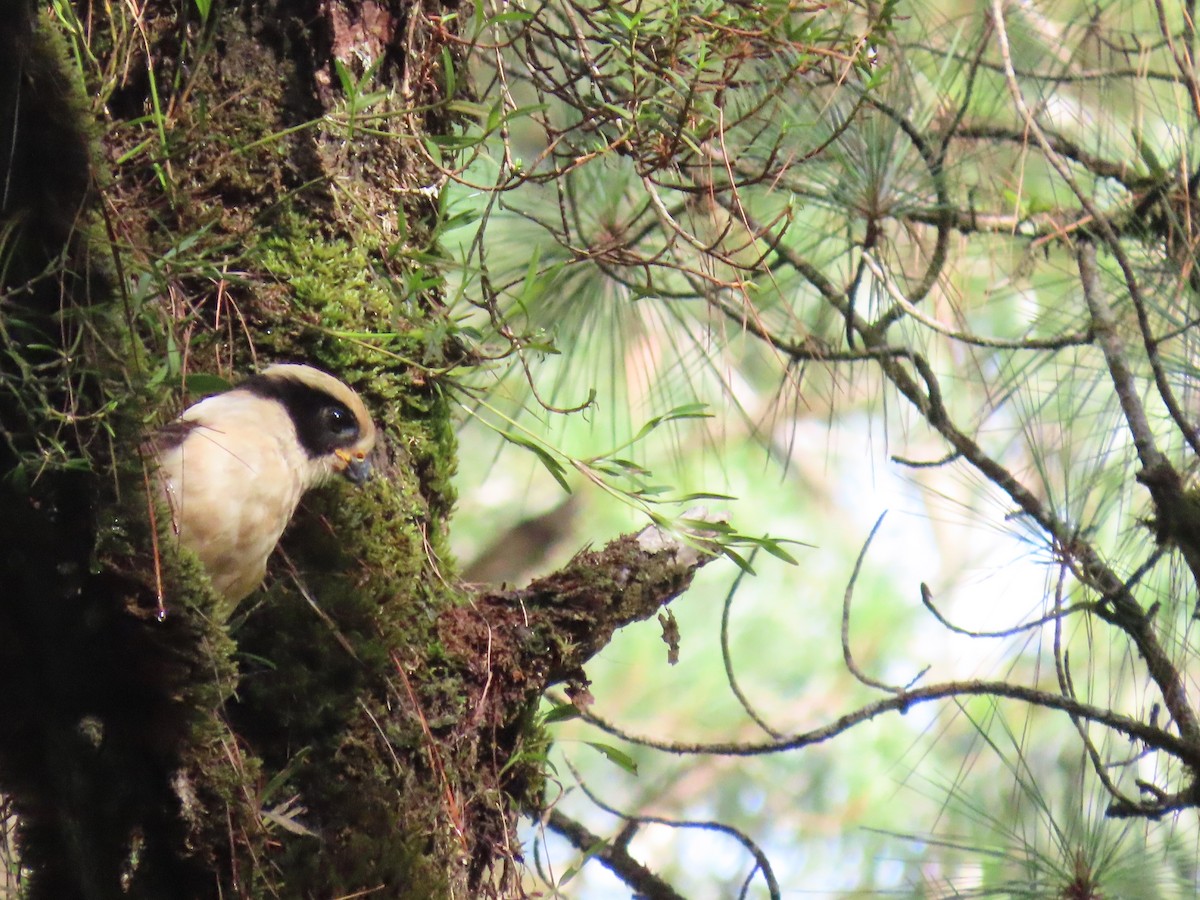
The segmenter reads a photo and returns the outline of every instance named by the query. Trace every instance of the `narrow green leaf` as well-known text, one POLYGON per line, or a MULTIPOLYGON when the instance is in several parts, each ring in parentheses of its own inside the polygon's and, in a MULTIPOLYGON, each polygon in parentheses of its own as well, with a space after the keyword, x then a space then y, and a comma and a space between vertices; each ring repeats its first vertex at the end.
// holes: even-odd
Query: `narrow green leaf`
POLYGON ((334 62, 335 72, 341 84, 343 92, 347 98, 352 97, 355 92, 356 84, 352 74, 346 66, 340 60, 335 57, 334 62))
POLYGON ((455 96, 457 87, 456 72, 453 58, 448 47, 443 47, 441 53, 441 60, 444 79, 444 88, 446 97, 451 98, 455 96))
POLYGON ((625 752, 611 745, 598 742, 585 741, 584 743, 598 752, 611 762, 630 774, 637 775, 637 766, 633 759, 625 752))
POLYGON ((579 718, 581 714, 573 704, 565 703, 556 706, 545 714, 543 718, 543 724, 550 724, 579 718))
POLYGON ((650 485, 635 491, 635 494, 646 497, 656 497, 670 492, 672 488, 666 485, 650 485))
POLYGON ((613 465, 618 467, 630 474, 643 475, 651 475, 650 470, 637 463, 625 458, 614 458, 608 461, 613 465))
POLYGON ((699 500, 715 500, 732 501, 738 498, 732 495, 710 492, 699 491, 685 494, 678 497, 676 501, 681 503, 699 500))
POLYGON ((571 493, 571 489, 566 479, 565 469, 560 462, 556 459, 545 449, 539 446, 528 439, 512 433, 501 434, 505 440, 529 450, 537 456, 547 470, 567 493, 571 493))
POLYGON ((743 557, 731 548, 727 546, 721 546, 721 553, 728 558, 744 572, 749 575, 756 575, 755 571, 749 562, 743 557))
POLYGON ((700 531, 725 535, 732 537, 741 537, 729 523, 723 521, 682 517, 676 521, 678 525, 693 531, 700 531))
POLYGON ((753 542, 768 553, 777 558, 792 565, 798 565, 798 562, 792 555, 782 548, 776 540, 766 538, 762 538, 753 542))

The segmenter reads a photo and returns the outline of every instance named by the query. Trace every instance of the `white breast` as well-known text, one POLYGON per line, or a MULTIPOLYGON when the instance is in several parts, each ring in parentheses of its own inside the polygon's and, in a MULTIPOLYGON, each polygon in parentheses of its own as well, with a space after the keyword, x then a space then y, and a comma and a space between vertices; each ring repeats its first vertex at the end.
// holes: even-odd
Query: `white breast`
POLYGON ((196 553, 208 572, 216 590, 232 601, 240 600, 260 585, 268 559, 308 485, 310 464, 299 445, 292 421, 280 404, 237 390, 204 400, 187 410, 180 421, 196 424, 179 445, 159 454, 159 464, 173 532, 180 544, 196 553))

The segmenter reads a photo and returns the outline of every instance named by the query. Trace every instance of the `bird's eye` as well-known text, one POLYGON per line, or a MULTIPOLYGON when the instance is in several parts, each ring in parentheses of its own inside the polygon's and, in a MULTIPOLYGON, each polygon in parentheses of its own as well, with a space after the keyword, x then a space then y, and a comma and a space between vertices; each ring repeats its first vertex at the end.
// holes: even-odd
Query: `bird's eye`
POLYGON ((333 435, 348 435, 357 432, 357 424, 354 417, 349 410, 339 406, 325 407, 324 416, 326 426, 333 435))

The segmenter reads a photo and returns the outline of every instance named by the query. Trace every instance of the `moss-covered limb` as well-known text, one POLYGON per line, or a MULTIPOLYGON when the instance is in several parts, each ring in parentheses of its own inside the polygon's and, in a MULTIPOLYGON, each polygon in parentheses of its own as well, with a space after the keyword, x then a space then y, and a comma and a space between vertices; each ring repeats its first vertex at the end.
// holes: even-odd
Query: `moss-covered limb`
POLYGON ((532 654, 546 665, 545 687, 576 677, 588 660, 611 641, 613 631, 651 616, 686 590, 698 569, 717 557, 716 550, 709 551, 694 537, 688 542, 655 526, 617 539, 598 551, 583 551, 562 569, 529 585, 514 598, 530 613, 530 625, 538 640, 545 643, 549 652, 532 654))
POLYGON ((617 538, 600 550, 583 550, 561 569, 520 589, 482 594, 469 606, 446 610, 438 619, 438 634, 450 657, 466 660, 470 681, 492 693, 487 699, 489 707, 511 714, 555 684, 582 677, 582 667, 610 641, 616 629, 647 619, 686 590, 699 568, 716 558, 715 554, 653 526, 638 533, 617 538))
POLYGON ((658 900, 685 900, 682 896, 660 877, 633 858, 628 849, 628 837, 624 840, 611 841, 593 833, 580 823, 568 817, 559 809, 550 810, 547 826, 561 835, 580 853, 592 855, 634 891, 636 896, 658 900))
POLYGON ((512 864, 516 847, 515 824, 519 812, 539 805, 546 737, 531 724, 539 698, 548 687, 569 680, 581 698, 587 684, 582 667, 622 626, 648 618, 688 588, 696 571, 715 556, 654 527, 620 538, 600 550, 581 552, 560 570, 519 590, 482 593, 469 604, 443 609, 433 626, 433 646, 400 645, 394 660, 400 670, 395 700, 406 733, 406 759, 439 789, 430 799, 442 833, 461 835, 472 889, 479 890, 484 874, 512 864))

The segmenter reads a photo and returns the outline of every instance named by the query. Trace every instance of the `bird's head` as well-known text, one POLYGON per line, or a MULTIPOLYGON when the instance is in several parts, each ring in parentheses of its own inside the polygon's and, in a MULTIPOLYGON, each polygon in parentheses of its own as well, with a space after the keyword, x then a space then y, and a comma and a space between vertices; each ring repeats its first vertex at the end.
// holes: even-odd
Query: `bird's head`
POLYGON ((308 459, 307 486, 312 487, 337 473, 358 484, 365 482, 371 473, 370 455, 376 440, 375 427, 362 401, 355 392, 331 375, 306 365, 277 364, 241 383, 237 388, 259 396, 275 400, 285 408, 295 427, 298 441, 308 459))

